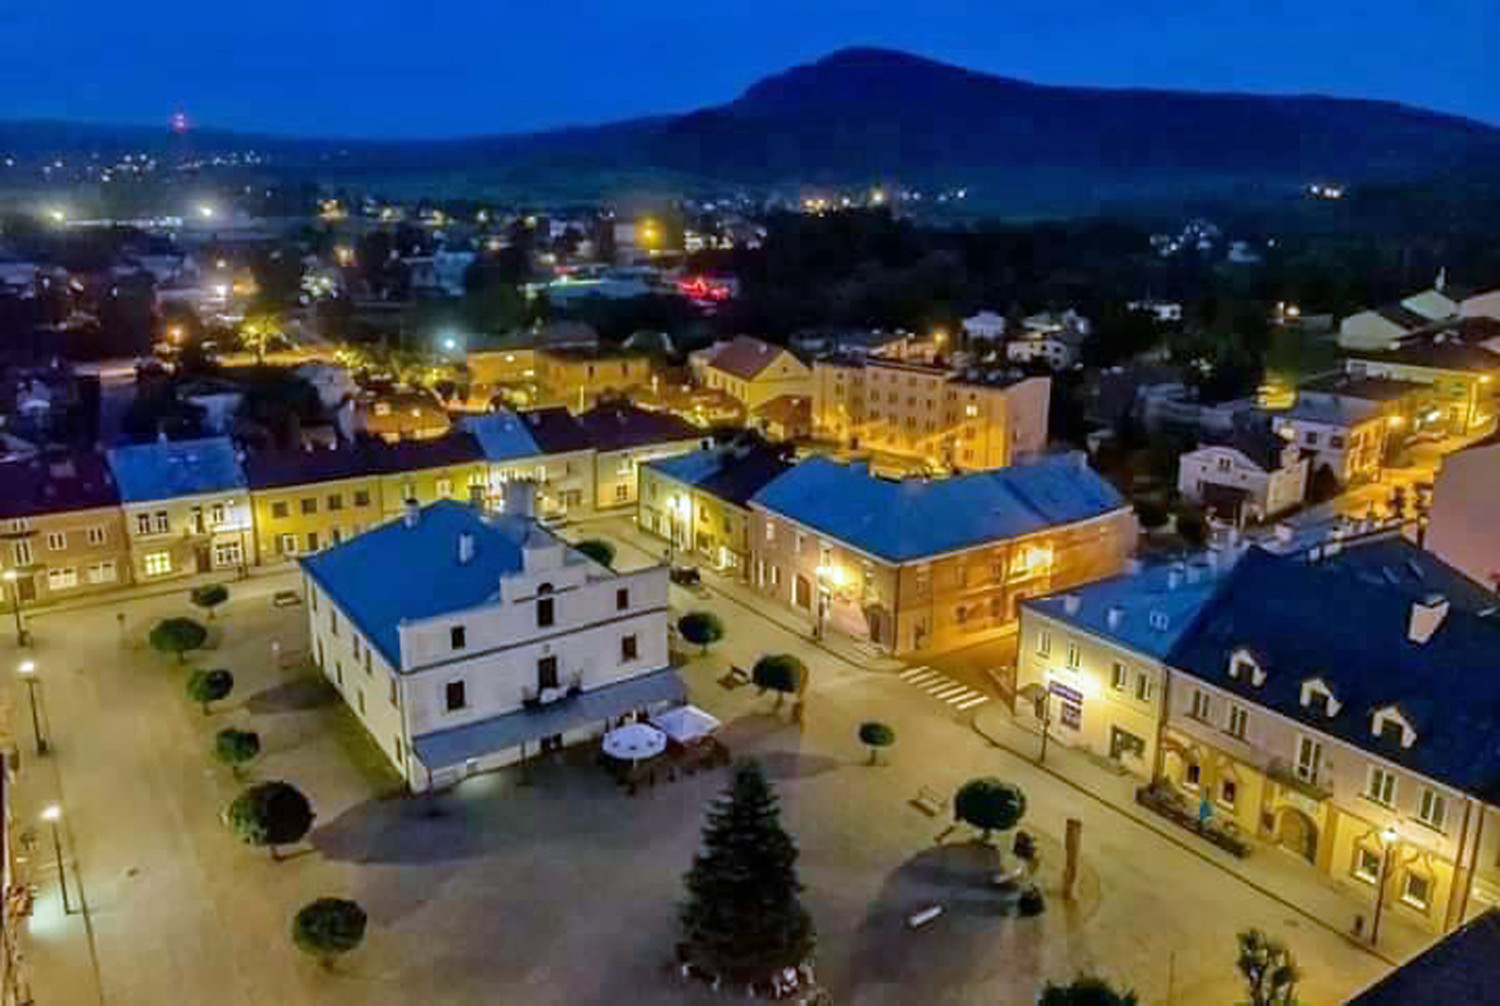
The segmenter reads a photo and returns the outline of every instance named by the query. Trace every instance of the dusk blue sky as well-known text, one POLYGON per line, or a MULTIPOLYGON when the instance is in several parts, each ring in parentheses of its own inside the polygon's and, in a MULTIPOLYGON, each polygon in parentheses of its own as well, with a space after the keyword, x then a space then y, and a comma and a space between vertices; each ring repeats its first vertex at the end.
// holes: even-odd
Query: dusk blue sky
POLYGON ((1000 74, 1049 83, 1317 93, 1398 100, 1500 124, 1500 0, 924 0, 884 3, 849 0, 573 0, 543 4, 498 0, 278 0, 225 4, 188 0, 148 0, 143 4, 76 0, 62 7, 36 0, 0 3, 0 93, 7 95, 1 116, 162 123, 179 104, 201 125, 302 134, 429 136, 526 130, 680 111, 729 100, 759 77, 850 45, 880 45, 1000 74))

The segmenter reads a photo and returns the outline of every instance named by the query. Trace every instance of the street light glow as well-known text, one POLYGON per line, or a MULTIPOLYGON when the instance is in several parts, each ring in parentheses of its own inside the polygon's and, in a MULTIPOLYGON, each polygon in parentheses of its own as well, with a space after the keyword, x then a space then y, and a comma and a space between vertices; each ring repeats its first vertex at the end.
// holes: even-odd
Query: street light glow
POLYGON ((44 820, 50 822, 55 822, 60 818, 61 814, 60 806, 54 803, 49 805, 43 809, 40 816, 44 820))
POLYGON ((35 671, 35 663, 31 660, 24 660, 17 667, 18 673, 24 676, 32 675, 35 671))

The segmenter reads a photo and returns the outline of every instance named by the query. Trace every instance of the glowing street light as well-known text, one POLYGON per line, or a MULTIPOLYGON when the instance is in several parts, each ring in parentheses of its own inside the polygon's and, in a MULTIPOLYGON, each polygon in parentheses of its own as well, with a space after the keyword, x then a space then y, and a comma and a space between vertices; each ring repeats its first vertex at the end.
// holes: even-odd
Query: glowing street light
POLYGON ((36 666, 33 660, 25 660, 18 665, 17 671, 27 686, 32 720, 36 754, 40 756, 47 755, 49 748, 48 743, 43 733, 41 723, 36 692, 36 666))
POLYGON ((55 803, 47 806, 41 813, 40 817, 50 825, 52 835, 64 912, 66 916, 72 914, 67 885, 63 853, 58 822, 61 816, 61 807, 55 803))
POLYGON ((213 219, 216 215, 216 209, 211 205, 205 203, 198 206, 197 210, 200 217, 206 219, 213 219))
POLYGON ((1370 934, 1370 941, 1372 946, 1377 944, 1391 862, 1394 856, 1400 836, 1395 826, 1387 826, 1379 834, 1382 851, 1381 867, 1379 873, 1377 893, 1373 919, 1370 934))

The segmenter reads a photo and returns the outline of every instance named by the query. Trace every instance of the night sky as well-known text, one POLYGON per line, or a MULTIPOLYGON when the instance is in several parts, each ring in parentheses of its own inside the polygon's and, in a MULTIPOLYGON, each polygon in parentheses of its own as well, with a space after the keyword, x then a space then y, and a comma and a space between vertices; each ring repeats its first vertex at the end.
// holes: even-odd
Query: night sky
POLYGON ((233 4, 170 0, 125 5, 114 0, 73 0, 64 7, 32 0, 0 4, 0 116, 162 123, 179 104, 201 125, 299 134, 412 136, 517 131, 682 110, 727 101, 761 76, 856 43, 896 48, 986 71, 1048 83, 1321 93, 1398 100, 1500 124, 1500 0, 978 0, 883 2, 845 0, 564 0, 556 3, 480 0, 270 0, 233 4))

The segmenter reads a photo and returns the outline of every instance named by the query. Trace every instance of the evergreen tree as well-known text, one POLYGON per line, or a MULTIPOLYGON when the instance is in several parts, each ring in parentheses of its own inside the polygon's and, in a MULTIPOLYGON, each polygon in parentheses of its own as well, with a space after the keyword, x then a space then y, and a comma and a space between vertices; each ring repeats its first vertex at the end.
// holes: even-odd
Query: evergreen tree
POLYGON ((797 848, 780 823, 776 798, 758 763, 744 761, 736 767, 730 789, 710 806, 703 834, 703 847, 686 878, 688 898, 680 913, 686 959, 726 981, 741 983, 762 981, 781 969, 800 966, 809 958, 815 943, 814 923, 800 901, 801 886, 796 873, 797 848))

